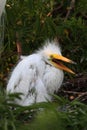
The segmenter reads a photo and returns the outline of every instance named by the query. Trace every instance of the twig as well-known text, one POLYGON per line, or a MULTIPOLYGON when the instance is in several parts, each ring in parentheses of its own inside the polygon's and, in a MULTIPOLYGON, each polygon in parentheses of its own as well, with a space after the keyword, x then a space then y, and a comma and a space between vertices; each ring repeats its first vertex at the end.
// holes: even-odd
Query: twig
MULTIPOLYGON (((81 92, 69 91, 61 90, 65 93, 78 95, 75 99, 80 99, 78 100, 85 101, 86 99, 85 98, 81 99, 83 97, 87 95, 87 91, 85 92, 81 92)), ((74 98, 73 96, 72 99, 74 99, 74 98)))
POLYGON ((65 93, 72 94, 80 94, 80 92, 70 91, 61 90, 65 93))
POLYGON ((20 55, 22 55, 22 51, 21 42, 19 40, 19 36, 17 32, 16 33, 16 43, 18 56, 20 59, 20 55))
POLYGON ((83 14, 83 18, 87 19, 87 15, 85 14, 83 14))
POLYGON ((87 94, 87 90, 86 92, 79 92, 73 91, 69 91, 61 90, 65 93, 73 94, 82 95, 86 95, 87 94))
POLYGON ((80 93, 76 99, 79 99, 84 96, 87 95, 87 92, 82 92, 81 95, 80 93))
POLYGON ((16 41, 17 49, 18 56, 20 57, 20 55, 22 55, 21 43, 18 41, 16 41))
POLYGON ((70 83, 70 85, 73 84, 76 86, 77 84, 77 87, 79 83, 83 83, 83 86, 85 82, 86 84, 87 80, 87 74, 83 75, 85 76, 81 75, 81 78, 79 74, 79 77, 74 78, 76 79, 70 79, 66 81, 68 82, 63 83, 63 86, 69 85, 70 83))
POLYGON ((64 20, 65 22, 67 20, 70 14, 72 9, 74 8, 75 4, 75 0, 71 0, 70 7, 69 6, 68 11, 64 20))
POLYGON ((52 11, 47 14, 47 17, 51 16, 54 12, 59 10, 59 8, 60 10, 63 5, 63 0, 60 5, 52 10, 52 11))

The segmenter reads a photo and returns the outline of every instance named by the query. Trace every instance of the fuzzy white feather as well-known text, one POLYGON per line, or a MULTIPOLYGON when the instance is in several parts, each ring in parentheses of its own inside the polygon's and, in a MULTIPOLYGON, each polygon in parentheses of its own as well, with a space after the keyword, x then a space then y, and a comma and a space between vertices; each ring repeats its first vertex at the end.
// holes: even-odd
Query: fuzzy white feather
POLYGON ((50 65, 48 59, 47 54, 50 53, 56 53, 61 55, 61 52, 60 47, 55 44, 55 43, 47 41, 46 45, 36 53, 29 56, 23 57, 22 59, 17 65, 14 69, 8 82, 7 87, 7 93, 10 93, 19 92, 24 94, 21 96, 21 100, 20 101, 19 99, 15 100, 15 104, 16 103, 23 106, 27 106, 32 104, 36 102, 46 102, 47 100, 51 101, 52 99, 52 94, 59 89, 62 83, 64 75, 62 70, 58 69, 57 70, 54 66, 50 65))

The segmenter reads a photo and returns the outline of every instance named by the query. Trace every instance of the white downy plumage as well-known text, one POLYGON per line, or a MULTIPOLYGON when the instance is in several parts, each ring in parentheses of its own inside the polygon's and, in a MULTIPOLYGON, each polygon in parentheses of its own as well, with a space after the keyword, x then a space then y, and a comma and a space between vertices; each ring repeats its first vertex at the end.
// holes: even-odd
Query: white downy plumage
POLYGON ((36 102, 46 102, 47 100, 51 101, 52 99, 52 94, 59 89, 63 81, 64 76, 63 71, 63 70, 67 71, 71 73, 75 73, 66 67, 62 65, 60 61, 64 61, 66 62, 73 63, 72 61, 64 57, 62 57, 60 47, 56 45, 53 41, 47 41, 45 45, 42 49, 40 49, 34 54, 24 57, 22 57, 22 59, 17 65, 14 69, 8 82, 7 87, 7 93, 23 93, 23 95, 21 95, 21 100, 17 99, 15 100, 15 104, 16 103, 23 106, 27 106, 32 104, 36 102), (62 58, 64 59, 61 59, 62 58))

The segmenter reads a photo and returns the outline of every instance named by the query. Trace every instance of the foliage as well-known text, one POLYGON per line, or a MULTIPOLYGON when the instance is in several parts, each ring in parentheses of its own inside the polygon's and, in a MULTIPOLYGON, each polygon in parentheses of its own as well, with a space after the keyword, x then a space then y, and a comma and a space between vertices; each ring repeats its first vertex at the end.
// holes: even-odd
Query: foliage
POLYGON ((10 130, 8 129, 15 130, 21 129, 26 130, 36 130, 40 129, 45 130, 51 130, 55 129, 56 130, 60 129, 65 130, 83 130, 87 129, 87 105, 84 104, 77 101, 74 101, 70 102, 64 99, 57 96, 55 96, 56 101, 54 103, 48 102, 49 103, 44 103, 32 104, 34 105, 24 107, 16 105, 17 104, 12 104, 11 101, 15 98, 19 98, 19 95, 17 94, 12 95, 12 94, 7 97, 4 92, 3 95, 1 92, 0 97, 0 130, 10 130))
MULTIPOLYGON (((5 23, 5 28, 4 41, 3 45, 0 49, 0 129, 3 130, 13 129, 14 130, 20 129, 31 130, 37 130, 41 129, 42 130, 56 129, 69 130, 67 129, 74 130, 87 130, 87 105, 77 102, 79 101, 74 101, 70 102, 63 99, 56 97, 57 103, 45 103, 35 104, 31 106, 27 107, 22 107, 8 102, 8 100, 13 100, 13 97, 19 98, 19 96, 15 95, 8 97, 6 95, 3 91, 3 87, 5 88, 7 80, 7 77, 11 70, 18 60, 18 53, 17 42, 20 42, 22 49, 22 54, 25 55, 30 54, 44 43, 47 38, 53 39, 57 37, 59 41, 65 56, 71 58, 78 64, 70 67, 77 73, 87 73, 87 36, 87 0, 80 0, 75 1, 74 6, 71 4, 73 0, 66 0, 68 1, 60 0, 23 0, 7 0, 6 8, 5 23)), ((69 78, 72 78, 72 76, 68 75, 69 78)))

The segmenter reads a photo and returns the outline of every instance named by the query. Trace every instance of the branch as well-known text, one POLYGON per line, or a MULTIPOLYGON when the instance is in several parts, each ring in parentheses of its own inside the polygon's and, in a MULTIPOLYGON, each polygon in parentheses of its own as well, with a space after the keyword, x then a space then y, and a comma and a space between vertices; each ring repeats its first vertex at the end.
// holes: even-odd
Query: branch
POLYGON ((17 32, 16 33, 16 43, 18 56, 20 59, 21 54, 22 56, 22 51, 21 42, 19 40, 19 36, 17 32))
POLYGON ((55 11, 57 11, 62 8, 63 4, 63 0, 60 5, 52 10, 52 11, 47 14, 47 17, 51 16, 55 11))
POLYGON ((70 7, 69 6, 68 11, 64 20, 65 22, 67 20, 70 14, 72 9, 74 8, 75 4, 75 0, 71 0, 70 7))

